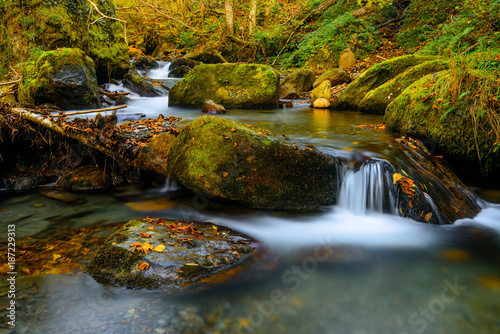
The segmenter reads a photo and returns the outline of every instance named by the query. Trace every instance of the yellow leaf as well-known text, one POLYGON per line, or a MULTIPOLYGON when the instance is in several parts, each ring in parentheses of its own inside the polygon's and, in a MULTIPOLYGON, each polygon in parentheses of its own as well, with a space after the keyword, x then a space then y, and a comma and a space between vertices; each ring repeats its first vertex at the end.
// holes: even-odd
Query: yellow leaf
POLYGON ((153 246, 146 242, 143 245, 142 243, 142 248, 145 253, 147 254, 148 252, 148 250, 153 249, 153 246))
POLYGON ((163 252, 165 250, 165 246, 161 244, 157 246, 153 249, 153 251, 158 252, 163 252))
POLYGON ((185 265, 190 266, 200 266, 198 264, 194 263, 185 263, 185 265))
POLYGON ((399 181, 404 178, 401 174, 397 173, 394 173, 393 176, 393 184, 395 184, 399 181))
POLYGON ((61 256, 60 254, 53 254, 52 257, 53 255, 53 259, 54 261, 62 257, 61 256))

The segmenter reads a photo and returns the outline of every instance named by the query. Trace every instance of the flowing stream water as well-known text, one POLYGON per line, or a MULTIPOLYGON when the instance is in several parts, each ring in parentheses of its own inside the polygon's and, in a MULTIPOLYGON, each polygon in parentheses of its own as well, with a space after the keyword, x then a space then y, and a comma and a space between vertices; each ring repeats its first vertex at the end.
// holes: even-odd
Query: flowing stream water
MULTIPOLYGON (((6 315, 0 325, 0 332, 11 333, 322 333, 340 334, 470 333, 500 334, 500 192, 497 187, 477 187, 473 200, 483 208, 474 219, 461 219, 450 225, 429 225, 398 216, 388 189, 393 183, 385 171, 387 163, 417 177, 424 175, 434 179, 437 191, 427 197, 433 205, 451 203, 449 192, 456 185, 444 183, 446 178, 427 170, 426 164, 399 148, 393 135, 383 131, 362 129, 356 125, 382 123, 383 116, 313 109, 297 103, 294 108, 274 110, 230 110, 224 117, 274 131, 299 141, 312 144, 324 152, 355 161, 359 155, 370 158, 370 162, 341 171, 342 184, 337 205, 308 212, 292 212, 257 210, 219 202, 184 191, 169 179, 163 188, 139 189, 131 186, 119 188, 104 194, 80 194, 83 203, 76 205, 53 201, 37 193, 19 194, 0 194, 1 246, 6 247, 8 224, 15 224, 18 259, 31 249, 39 249, 37 261, 18 260, 16 283, 16 327, 8 326, 6 315), (274 256, 273 260, 256 267, 251 279, 226 284, 192 296, 172 297, 158 292, 136 291, 98 283, 81 271, 90 259, 85 254, 93 251, 121 224, 133 218, 146 216, 207 221, 230 227, 260 240, 274 256)), ((184 125, 200 115, 200 110, 168 108, 168 97, 144 98, 132 95, 127 109, 118 112, 119 119, 176 115, 182 117, 184 125)), ((7 314, 9 282, 4 274, 0 287, 2 316, 7 314)), ((176 79, 166 79, 168 64, 163 63, 161 68, 147 74, 172 84, 176 79)), ((117 85, 111 89, 125 90, 117 85)))

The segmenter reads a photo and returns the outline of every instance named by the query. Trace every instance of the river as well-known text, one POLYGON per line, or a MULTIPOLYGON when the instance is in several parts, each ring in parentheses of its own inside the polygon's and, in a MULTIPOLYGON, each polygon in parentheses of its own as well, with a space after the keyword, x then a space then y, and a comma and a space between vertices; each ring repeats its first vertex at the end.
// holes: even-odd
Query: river
MULTIPOLYGON (((379 181, 364 181, 353 176, 345 176, 339 204, 309 212, 294 212, 255 210, 210 200, 185 191, 169 180, 163 188, 139 189, 131 186, 121 187, 104 194, 80 194, 82 204, 74 205, 53 201, 37 193, 17 194, 0 194, 1 246, 6 248, 8 225, 15 224, 17 270, 14 299, 9 297, 9 276, 3 275, 1 285, 2 333, 286 333, 390 334, 421 333, 477 333, 500 334, 500 192, 497 185, 473 187, 483 208, 474 219, 461 219, 450 225, 429 225, 400 217, 377 204, 368 205, 379 181), (230 227, 260 240, 274 256, 274 260, 256 267, 251 279, 241 280, 189 296, 173 297, 157 292, 135 291, 98 283, 82 272, 92 253, 119 225, 133 218, 146 216, 207 221, 230 227), (10 300, 15 300, 15 328, 6 324, 10 300)), ((375 160, 396 164, 410 173, 420 169, 399 159, 395 135, 375 129, 363 129, 356 125, 382 123, 384 117, 345 111, 314 110, 303 104, 296 104, 293 108, 273 110, 230 110, 224 117, 274 131, 299 141, 313 144, 322 151, 345 156, 358 152, 375 160)), ((201 111, 168 107, 168 97, 146 98, 132 95, 128 108, 118 112, 120 118, 162 115, 183 117, 182 125, 199 116, 201 111)), ((160 70, 149 74, 164 79, 165 71, 160 70)))

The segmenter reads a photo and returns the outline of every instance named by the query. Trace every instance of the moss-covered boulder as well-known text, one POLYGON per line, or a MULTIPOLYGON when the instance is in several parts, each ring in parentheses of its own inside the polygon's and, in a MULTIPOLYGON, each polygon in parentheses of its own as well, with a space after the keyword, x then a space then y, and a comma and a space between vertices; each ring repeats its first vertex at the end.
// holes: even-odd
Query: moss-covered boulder
POLYGON ((348 86, 344 92, 332 104, 332 108, 337 109, 358 109, 361 101, 368 92, 378 87, 406 70, 423 62, 434 59, 434 57, 410 55, 391 59, 380 63, 373 66, 348 86))
POLYGON ((279 74, 271 68, 265 65, 249 64, 203 64, 196 67, 180 81, 173 86, 169 95, 169 106, 175 106, 200 108, 206 100, 212 100, 217 103, 224 105, 226 109, 273 109, 278 107, 278 98, 279 74))
POLYGON ((132 62, 132 66, 137 70, 150 71, 148 70, 160 68, 159 67, 159 65, 157 61, 150 57, 146 56, 137 56, 132 62))
POLYGON ((235 231, 208 223, 185 222, 148 218, 139 218, 129 222, 109 237, 86 268, 86 272, 100 282, 108 282, 119 286, 136 289, 159 290, 173 294, 199 291, 213 284, 220 284, 243 272, 245 268, 258 253, 258 244, 250 238, 235 231))
POLYGON ((291 73, 284 79, 280 85, 279 94, 281 98, 291 99, 299 97, 300 93, 307 92, 312 89, 315 77, 315 73, 311 70, 304 69, 300 69, 291 73))
POLYGON ((97 77, 100 83, 108 82, 109 77, 120 79, 129 69, 128 47, 125 41, 125 32, 123 24, 116 18, 115 7, 112 0, 91 1, 83 0, 59 1, 35 0, 27 1, 9 1, 8 5, 4 6, 0 21, 0 68, 8 63, 12 65, 22 63, 44 51, 53 50, 64 47, 81 49, 94 60, 97 77), (101 13, 110 18, 104 18, 95 9, 94 3, 101 13))
POLYGON ((482 170, 486 172, 500 167, 500 145, 498 141, 499 130, 498 126, 499 112, 498 104, 492 103, 487 98, 482 100, 481 96, 490 96, 484 91, 498 92, 498 82, 490 81, 488 72, 472 71, 458 72, 454 70, 448 70, 425 76, 408 87, 386 108, 385 121, 389 130, 402 132, 429 139, 447 154, 465 160, 476 162, 476 166, 480 165, 482 170))
POLYGON ((314 88, 318 87, 321 83, 327 80, 331 82, 331 86, 342 85, 340 84, 346 83, 350 81, 350 76, 343 70, 338 68, 334 68, 332 69, 327 71, 322 74, 315 80, 313 84, 313 88, 314 88))
POLYGON ((100 168, 93 166, 82 166, 66 173, 60 177, 56 184, 59 187, 67 190, 80 191, 97 191, 109 189, 111 187, 112 179, 110 173, 100 168))
POLYGON ((98 89, 96 75, 92 59, 84 54, 82 50, 75 48, 65 48, 55 51, 49 51, 44 53, 34 62, 30 63, 24 71, 19 87, 18 100, 22 103, 38 105, 45 103, 52 103, 64 110, 73 109, 78 109, 95 108, 99 106, 98 99, 98 89))
POLYGON ((127 88, 131 91, 143 97, 147 97, 164 96, 168 94, 169 89, 167 85, 160 81, 156 80, 146 77, 142 77, 135 71, 128 73, 124 75, 123 86, 127 88))
POLYGON ((281 209, 309 209, 334 204, 336 199, 337 177, 337 160, 311 147, 289 141, 282 136, 252 126, 213 116, 201 116, 186 126, 180 133, 169 154, 168 161, 168 171, 173 178, 186 187, 210 198, 217 197, 223 199, 232 200, 256 208, 281 209))
POLYGON ((417 80, 430 73, 436 73, 449 67, 448 61, 441 59, 431 60, 410 68, 378 87, 368 92, 359 104, 359 110, 366 113, 384 114, 387 107, 404 89, 417 80))

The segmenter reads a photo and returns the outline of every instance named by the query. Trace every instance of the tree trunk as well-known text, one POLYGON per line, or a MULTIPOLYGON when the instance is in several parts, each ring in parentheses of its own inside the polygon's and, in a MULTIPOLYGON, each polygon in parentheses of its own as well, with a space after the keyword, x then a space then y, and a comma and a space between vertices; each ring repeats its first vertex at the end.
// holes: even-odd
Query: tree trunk
POLYGON ((252 0, 251 5, 251 7, 249 15, 249 34, 252 35, 256 26, 256 22, 257 6, 257 0, 252 0))
POLYGON ((225 9, 226 23, 227 33, 230 37, 234 35, 234 19, 233 8, 233 4, 231 0, 226 0, 225 3, 225 9))

